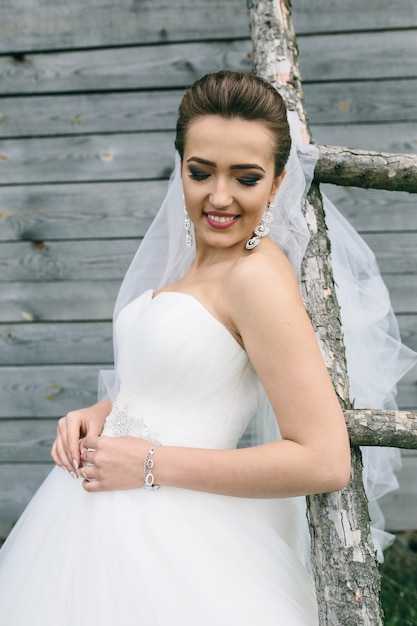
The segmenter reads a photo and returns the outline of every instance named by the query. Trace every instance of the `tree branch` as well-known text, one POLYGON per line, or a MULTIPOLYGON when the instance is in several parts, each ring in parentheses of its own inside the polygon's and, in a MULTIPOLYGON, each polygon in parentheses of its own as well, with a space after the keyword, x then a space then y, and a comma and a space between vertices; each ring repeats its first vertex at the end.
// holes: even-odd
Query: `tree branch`
POLYGON ((353 445, 396 447, 410 449, 417 449, 417 411, 377 410, 360 409, 358 410, 345 410, 344 414, 348 429, 350 440, 353 445))
POLYGON ((409 154, 400 154, 361 150, 352 148, 321 145, 317 145, 320 155, 315 171, 315 181, 322 183, 329 183, 341 186, 348 186, 396 191, 405 191, 411 193, 417 193, 417 155, 409 154))

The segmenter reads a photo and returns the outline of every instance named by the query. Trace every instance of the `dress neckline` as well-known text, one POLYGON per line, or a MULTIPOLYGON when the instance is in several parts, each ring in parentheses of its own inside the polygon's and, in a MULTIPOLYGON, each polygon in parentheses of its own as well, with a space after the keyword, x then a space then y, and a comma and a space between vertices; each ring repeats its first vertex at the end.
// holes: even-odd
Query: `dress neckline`
POLYGON ((227 335, 242 352, 247 356, 247 352, 239 343, 236 339, 223 323, 209 311, 205 305, 197 298, 193 295, 185 292, 177 291, 160 291, 156 294, 152 289, 149 289, 151 301, 155 301, 160 297, 164 295, 176 296, 188 298, 207 314, 207 316, 221 327, 227 335))

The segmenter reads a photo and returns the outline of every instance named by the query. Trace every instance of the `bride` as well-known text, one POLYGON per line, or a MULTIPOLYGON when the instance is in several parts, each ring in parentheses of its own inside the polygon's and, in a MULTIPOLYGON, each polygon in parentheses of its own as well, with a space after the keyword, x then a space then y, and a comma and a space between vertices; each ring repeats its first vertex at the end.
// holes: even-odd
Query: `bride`
POLYGON ((125 278, 116 304, 114 328, 116 367, 109 397, 91 407, 70 413, 60 420, 51 454, 57 465, 30 503, 0 553, 0 622, 13 626, 153 625, 220 626, 228 624, 304 626, 318 624, 313 582, 309 574, 302 495, 343 489, 350 477, 350 451, 344 419, 301 300, 297 276, 307 237, 299 206, 308 183, 300 161, 312 172, 314 158, 309 148, 292 145, 285 107, 281 97, 269 84, 251 74, 225 71, 206 75, 191 86, 180 105, 175 146, 180 157, 165 200, 125 278), (267 399, 274 416, 276 439, 245 448, 236 447, 253 416, 260 422, 267 399))

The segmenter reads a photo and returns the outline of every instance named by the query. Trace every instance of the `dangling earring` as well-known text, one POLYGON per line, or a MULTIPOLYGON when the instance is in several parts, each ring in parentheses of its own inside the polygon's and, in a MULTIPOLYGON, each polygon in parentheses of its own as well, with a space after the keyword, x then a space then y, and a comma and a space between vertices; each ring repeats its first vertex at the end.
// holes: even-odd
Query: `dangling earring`
POLYGON ((256 247, 259 243, 261 238, 265 236, 269 233, 269 225, 273 220, 273 216, 271 211, 273 208, 273 203, 268 203, 266 211, 262 217, 260 222, 254 231, 254 236, 247 241, 245 245, 246 249, 250 250, 256 247))
POLYGON ((185 241, 187 247, 190 248, 192 247, 193 239, 191 229, 191 221, 185 206, 184 207, 184 212, 185 216, 184 221, 184 227, 186 232, 185 241))

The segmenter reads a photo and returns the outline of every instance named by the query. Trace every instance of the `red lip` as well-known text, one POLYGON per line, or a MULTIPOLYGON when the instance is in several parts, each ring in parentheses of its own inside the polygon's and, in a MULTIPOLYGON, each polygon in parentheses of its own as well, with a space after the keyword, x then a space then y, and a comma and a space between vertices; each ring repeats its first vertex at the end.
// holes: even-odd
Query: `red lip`
POLYGON ((204 213, 205 218, 209 225, 214 228, 219 229, 226 229, 230 227, 236 223, 240 216, 238 215, 220 212, 215 211, 211 211, 208 213, 204 213), (224 222, 216 221, 211 217, 228 218, 233 218, 229 220, 224 222))

